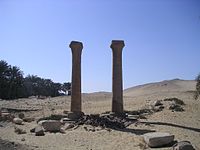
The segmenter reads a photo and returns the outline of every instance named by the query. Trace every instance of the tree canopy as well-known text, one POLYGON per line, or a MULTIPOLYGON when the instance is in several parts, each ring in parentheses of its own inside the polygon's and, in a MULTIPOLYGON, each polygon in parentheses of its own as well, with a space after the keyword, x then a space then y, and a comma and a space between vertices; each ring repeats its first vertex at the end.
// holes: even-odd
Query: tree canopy
POLYGON ((49 96, 53 97, 62 95, 64 93, 68 93, 66 92, 71 90, 71 84, 70 82, 61 84, 62 83, 55 83, 50 79, 44 79, 35 75, 28 75, 27 77, 23 77, 23 73, 20 69, 19 67, 15 66, 8 65, 7 61, 1 60, 0 63, 0 98, 3 99, 10 99, 23 98, 31 96, 49 96))
POLYGON ((194 97, 195 99, 199 99, 198 98, 200 94, 200 72, 199 75, 195 78, 197 79, 195 79, 197 83, 196 84, 196 89, 194 97))

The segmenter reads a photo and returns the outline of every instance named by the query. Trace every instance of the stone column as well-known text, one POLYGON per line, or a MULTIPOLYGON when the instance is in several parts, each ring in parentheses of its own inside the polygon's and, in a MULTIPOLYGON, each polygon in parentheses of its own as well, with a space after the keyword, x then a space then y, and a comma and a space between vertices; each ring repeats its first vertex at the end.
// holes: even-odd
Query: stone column
POLYGON ((71 48, 72 54, 72 83, 71 100, 71 112, 69 116, 72 116, 72 118, 78 117, 82 112, 81 97, 81 55, 83 47, 83 44, 80 42, 76 41, 72 41, 69 46, 71 48))
POLYGON ((117 114, 123 114, 123 90, 122 73, 122 50, 124 46, 125 46, 124 41, 120 40, 113 40, 111 46, 110 46, 112 50, 113 54, 113 64, 112 81, 112 95, 113 93, 112 100, 112 112, 116 113, 117 114))

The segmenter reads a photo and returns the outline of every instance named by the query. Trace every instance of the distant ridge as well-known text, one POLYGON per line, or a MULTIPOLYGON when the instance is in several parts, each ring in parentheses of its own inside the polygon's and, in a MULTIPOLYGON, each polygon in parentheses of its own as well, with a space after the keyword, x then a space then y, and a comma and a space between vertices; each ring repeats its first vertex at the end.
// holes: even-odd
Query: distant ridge
POLYGON ((179 92, 194 91, 195 89, 196 81, 194 80, 189 80, 177 79, 174 79, 170 80, 165 80, 160 82, 150 83, 142 85, 140 85, 125 89, 124 91, 124 95, 127 96, 136 96, 150 94, 158 92, 160 93, 163 92, 179 92))

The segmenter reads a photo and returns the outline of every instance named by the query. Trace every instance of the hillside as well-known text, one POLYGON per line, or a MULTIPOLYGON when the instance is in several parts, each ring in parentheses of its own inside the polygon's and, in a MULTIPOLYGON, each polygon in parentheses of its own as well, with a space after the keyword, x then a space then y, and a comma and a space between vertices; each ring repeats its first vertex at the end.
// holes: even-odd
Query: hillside
POLYGON ((174 92, 174 93, 193 91, 195 90, 196 81, 192 80, 186 80, 174 79, 172 80, 166 80, 159 82, 151 83, 137 86, 129 88, 124 90, 124 96, 130 96, 132 97, 146 95, 150 95, 154 94, 155 95, 162 94, 166 94, 170 92, 170 93, 174 92))

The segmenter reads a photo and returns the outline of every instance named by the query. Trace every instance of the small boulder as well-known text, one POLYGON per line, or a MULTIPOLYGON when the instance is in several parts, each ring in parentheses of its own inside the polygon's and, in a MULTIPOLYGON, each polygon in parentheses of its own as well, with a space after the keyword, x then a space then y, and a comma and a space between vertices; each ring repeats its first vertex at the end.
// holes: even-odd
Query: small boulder
POLYGON ((158 106, 163 105, 161 102, 161 100, 158 100, 154 101, 152 105, 154 106, 158 106))
POLYGON ((148 145, 150 147, 160 147, 171 143, 172 141, 173 143, 174 137, 175 136, 168 133, 157 132, 153 132, 151 133, 147 133, 143 135, 144 139, 144 140, 148 145))
POLYGON ((27 117, 23 118, 23 121, 26 122, 31 122, 35 120, 35 118, 27 117))
POLYGON ((189 141, 181 141, 179 142, 174 145, 173 146, 173 150, 195 150, 195 149, 189 141))
POLYGON ((35 136, 44 136, 45 135, 44 132, 43 128, 41 126, 37 126, 35 129, 35 136))
POLYGON ((14 127, 14 132, 18 134, 26 134, 26 131, 20 128, 16 127, 14 127))
POLYGON ((68 112, 67 115, 67 117, 73 120, 77 120, 81 118, 83 115, 84 117, 84 113, 82 112, 68 112))
POLYGON ((30 130, 31 133, 35 133, 35 128, 33 128, 31 129, 30 130))
POLYGON ((45 131, 54 132, 59 132, 61 127, 61 122, 56 120, 46 120, 41 123, 43 128, 44 128, 45 131))
POLYGON ((14 118, 13 121, 13 123, 20 125, 22 125, 23 120, 19 118, 14 118))
POLYGON ((60 129, 60 133, 61 133, 65 134, 66 132, 65 133, 65 128, 61 127, 60 129))
POLYGON ((69 118, 62 118, 60 121, 62 124, 74 122, 75 121, 69 118))
POLYGON ((177 104, 173 101, 170 105, 169 108, 170 110, 175 111, 181 111, 179 112, 184 111, 183 107, 181 105, 177 104))
POLYGON ((25 117, 24 113, 19 113, 18 116, 21 120, 22 119, 25 117))
POLYGON ((72 124, 68 123, 70 124, 66 123, 62 128, 62 129, 66 130, 76 127, 74 126, 76 125, 72 124))
POLYGON ((13 115, 7 112, 1 112, 0 121, 12 121, 14 117, 13 115))

